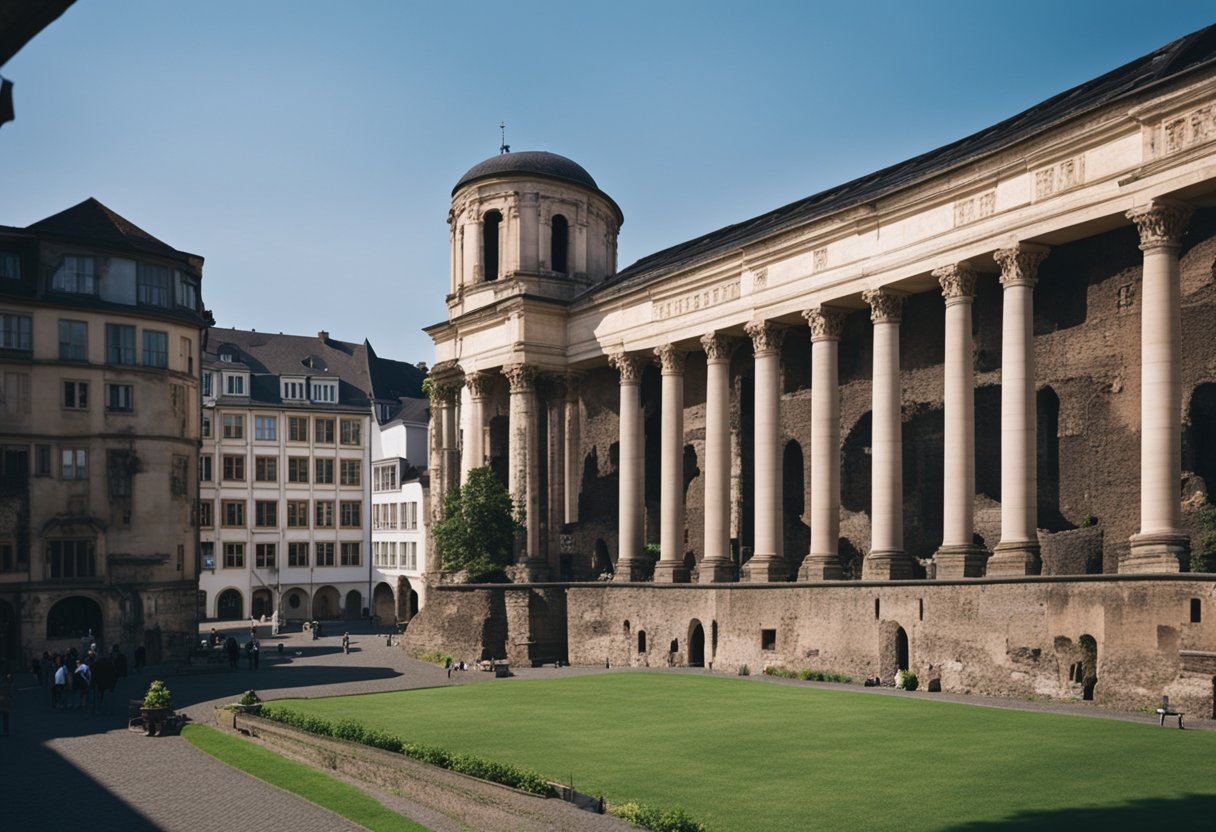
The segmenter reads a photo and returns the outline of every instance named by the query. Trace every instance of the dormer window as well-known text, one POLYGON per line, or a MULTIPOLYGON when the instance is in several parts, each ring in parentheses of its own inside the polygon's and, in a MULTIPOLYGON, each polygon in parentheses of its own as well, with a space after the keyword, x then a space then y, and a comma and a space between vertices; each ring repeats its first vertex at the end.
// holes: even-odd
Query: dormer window
POLYGON ((338 384, 337 380, 312 380, 311 384, 310 399, 316 403, 327 403, 336 404, 338 400, 338 384))
POLYGON ((137 296, 139 304, 166 308, 170 306, 170 270, 166 267, 148 264, 140 262, 137 268, 137 296))
POLYGON ((52 276, 52 289, 57 291, 80 294, 96 294, 95 262, 93 257, 81 256, 65 256, 52 276))
POLYGON ((10 279, 19 280, 21 277, 21 258, 16 252, 0 251, 0 279, 10 279))
POLYGON ((496 280, 499 276, 499 229, 502 218, 501 212, 494 210, 486 213, 483 217, 483 274, 486 281, 496 280))
POLYGON ((554 272, 564 274, 568 273, 568 253, 569 231, 568 222, 562 214, 552 216, 551 227, 551 267, 554 272))
POLYGON ((176 305, 184 307, 197 312, 198 304, 198 278, 192 275, 178 271, 176 275, 176 305))
POLYGON ((236 363, 239 359, 239 351, 236 347, 229 345, 224 345, 219 348, 218 353, 218 357, 221 362, 230 363, 236 363))
POLYGON ((281 398, 285 401, 305 401, 307 398, 307 390, 305 382, 301 379, 283 379, 281 382, 281 398))
POLYGON ((226 372, 223 374, 225 395, 232 396, 246 396, 248 387, 247 374, 243 373, 230 373, 226 372))

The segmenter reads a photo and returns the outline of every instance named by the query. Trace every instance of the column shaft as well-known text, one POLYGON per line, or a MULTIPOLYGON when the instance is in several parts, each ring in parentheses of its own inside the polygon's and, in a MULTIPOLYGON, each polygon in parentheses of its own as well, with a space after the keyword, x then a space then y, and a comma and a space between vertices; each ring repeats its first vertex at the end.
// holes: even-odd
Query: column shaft
POLYGON ((754 386, 755 411, 754 428, 755 451, 754 456, 755 509, 754 514, 754 554, 744 568, 748 580, 754 582, 785 581, 789 576, 788 564, 783 556, 781 488, 780 417, 780 345, 784 332, 771 322, 752 322, 744 329, 753 340, 755 381, 754 386))
POLYGON ((729 500, 730 490, 729 343, 728 338, 712 333, 701 338, 707 357, 704 487, 704 551, 699 572, 700 582, 723 582, 733 579, 733 565, 730 558, 730 537, 729 532, 730 510, 729 500))
POLYGON ((566 377, 565 422, 565 448, 564 457, 566 470, 564 484, 564 522, 569 524, 578 522, 579 517, 580 457, 579 376, 569 373, 566 377))
POLYGON ((486 465, 486 451, 484 443, 486 402, 492 390, 493 377, 483 372, 474 372, 466 374, 465 383, 468 389, 468 399, 469 411, 467 415, 461 463, 463 481, 469 470, 486 465))
POLYGON ((545 566, 540 554, 540 539, 542 519, 539 515, 536 468, 536 427, 533 409, 535 369, 522 363, 504 366, 503 373, 509 381, 509 454, 508 487, 517 504, 523 508, 525 529, 524 550, 518 560, 525 563, 527 580, 538 580, 545 566))
POLYGON ((643 499, 643 430, 640 395, 640 384, 643 364, 639 357, 622 353, 610 356, 610 362, 621 374, 620 395, 619 484, 618 558, 615 570, 615 581, 638 581, 642 573, 643 531, 642 527, 643 499))
POLYGON ((690 574, 684 564, 685 507, 683 486, 684 378, 685 354, 670 344, 654 350, 662 368, 661 433, 661 499, 660 560, 656 567, 655 580, 661 582, 687 582, 690 574))
POLYGON ((812 331, 811 498, 811 535, 810 550, 799 571, 799 580, 834 580, 842 577, 838 546, 840 525, 840 415, 838 369, 838 346, 845 318, 843 311, 822 307, 804 312, 812 331))

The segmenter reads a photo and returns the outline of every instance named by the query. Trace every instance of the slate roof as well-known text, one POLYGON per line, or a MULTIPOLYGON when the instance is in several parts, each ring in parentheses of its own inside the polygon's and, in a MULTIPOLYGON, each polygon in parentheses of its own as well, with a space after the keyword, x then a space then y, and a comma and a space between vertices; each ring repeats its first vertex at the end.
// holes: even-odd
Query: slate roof
POLYGON ((178 250, 161 241, 110 209, 95 198, 91 197, 79 204, 30 225, 28 230, 48 235, 59 236, 133 249, 150 253, 177 258, 193 256, 178 250))
POLYGON ((533 174, 570 181, 595 190, 599 189, 595 181, 583 167, 569 158, 546 151, 521 151, 512 153, 501 153, 484 160, 471 168, 462 176, 453 189, 453 194, 463 186, 479 179, 513 173, 533 174))
POLYGON ((871 200, 929 178, 1046 131, 1077 116, 1141 92, 1155 85, 1213 65, 1216 60, 1216 24, 1178 39, 1141 58, 1059 94, 1008 119, 948 145, 744 221, 660 251, 636 261, 609 280, 583 293, 592 296, 607 287, 633 282, 642 283, 663 274, 724 253, 794 227, 871 200))

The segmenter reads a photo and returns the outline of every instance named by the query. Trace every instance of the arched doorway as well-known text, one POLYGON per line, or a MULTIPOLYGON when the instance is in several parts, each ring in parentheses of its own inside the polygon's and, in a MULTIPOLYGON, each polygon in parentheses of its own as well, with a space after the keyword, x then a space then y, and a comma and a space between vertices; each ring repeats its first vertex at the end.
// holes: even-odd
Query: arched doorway
POLYGON ((50 608, 47 619, 47 640, 70 639, 79 639, 86 636, 91 631, 93 635, 93 640, 99 644, 104 644, 102 629, 102 612, 99 604, 91 598, 80 596, 75 596, 62 599, 50 608))
POLYGON ((373 593, 373 612, 379 622, 383 623, 392 621, 395 616, 395 601, 391 587, 388 583, 382 582, 375 586, 373 593))
POLYGON ((688 638, 688 666, 693 667, 705 667, 705 632, 699 620, 694 619, 690 624, 688 638))
POLYGON ((355 620, 361 618, 361 594, 356 590, 351 590, 346 594, 345 607, 345 618, 348 620, 355 620))
POLYGON ((15 673, 18 669, 18 652, 19 638, 17 630, 18 622, 17 616, 13 607, 8 601, 0 600, 0 670, 15 673))
POLYGON ((253 592, 251 603, 251 614, 253 618, 258 619, 271 616, 273 612, 273 597, 271 591, 267 588, 259 588, 253 592))
POLYGON ((895 650, 896 670, 909 670, 910 666, 908 637, 905 630, 900 626, 895 633, 895 650))
POLYGON ((1082 678, 1082 699, 1086 701, 1093 701, 1096 685, 1098 681, 1097 669, 1098 665, 1098 651, 1096 640, 1090 634, 1085 634, 1080 637, 1079 642, 1081 650, 1082 678))
POLYGON ((419 595, 417 591, 411 588, 408 594, 408 604, 409 618, 411 619, 418 614, 420 607, 419 595))
POLYGON ((336 618, 340 615, 340 597, 336 588, 326 585, 317 590, 314 596, 313 607, 313 617, 318 620, 324 620, 336 618))
POLYGON ((223 620, 238 620, 243 618, 243 599, 239 590, 230 587, 219 594, 216 603, 216 618, 223 620))

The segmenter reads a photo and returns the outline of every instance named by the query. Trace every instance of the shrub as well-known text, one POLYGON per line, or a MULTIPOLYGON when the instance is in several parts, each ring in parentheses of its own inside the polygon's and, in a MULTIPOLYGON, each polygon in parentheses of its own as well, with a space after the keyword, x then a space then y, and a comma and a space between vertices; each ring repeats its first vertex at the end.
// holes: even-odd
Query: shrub
POLYGON ((1197 511, 1198 532, 1197 546, 1191 550, 1189 568, 1191 572, 1208 572, 1216 560, 1216 505, 1206 504, 1197 511))
POLYGON ((918 679, 915 673, 907 670, 901 670, 896 673, 895 688, 910 691, 915 691, 918 686, 918 679))
POLYGON ((803 669, 798 673, 798 677, 804 681, 815 681, 839 683, 851 684, 856 682, 854 677, 836 672, 830 671, 821 671, 809 669, 803 669))
POLYGON ((453 657, 440 651, 426 651, 415 656, 418 660, 426 662, 438 664, 442 667, 450 666, 454 661, 453 657))
POLYGON ((142 703, 144 708, 172 708, 171 692, 162 680, 156 680, 151 683, 142 703))
POLYGON ((262 700, 259 697, 254 690, 249 690, 239 699, 237 704, 244 706, 251 706, 260 704, 262 700))
POLYGON ((738 668, 737 675, 742 676, 749 676, 750 672, 749 668, 747 664, 741 664, 738 668))
POLYGON ((791 679, 798 678, 799 675, 797 671, 792 670, 777 666, 766 666, 763 671, 765 675, 781 678, 787 678, 791 679))
POLYGON ((631 802, 610 808, 612 813, 635 826, 657 832, 705 832, 706 828, 704 824, 694 819, 680 808, 665 808, 652 805, 631 802))

